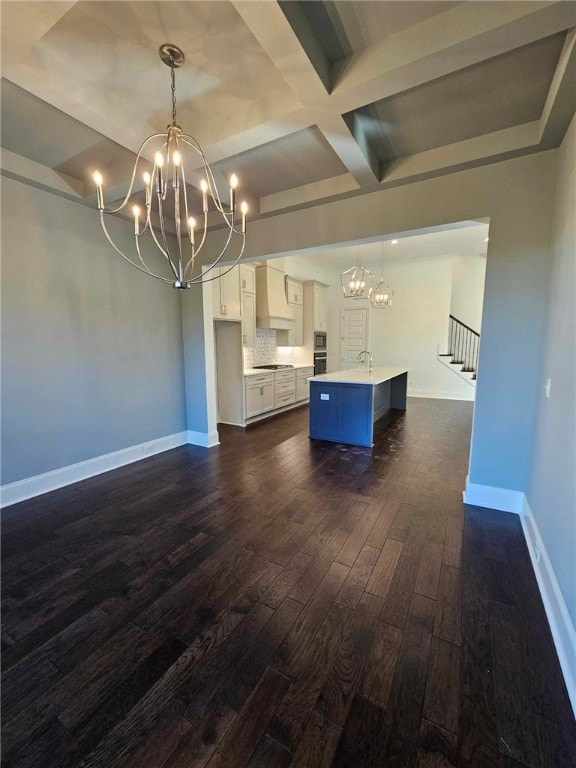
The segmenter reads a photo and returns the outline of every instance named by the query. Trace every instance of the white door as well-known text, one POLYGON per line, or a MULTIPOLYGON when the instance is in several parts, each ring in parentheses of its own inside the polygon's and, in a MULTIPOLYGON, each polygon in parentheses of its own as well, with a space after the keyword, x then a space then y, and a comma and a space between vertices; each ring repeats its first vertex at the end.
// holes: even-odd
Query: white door
POLYGON ((347 370, 359 367, 362 365, 357 359, 360 352, 367 349, 368 327, 368 309, 342 309, 341 314, 340 337, 340 370, 347 370))

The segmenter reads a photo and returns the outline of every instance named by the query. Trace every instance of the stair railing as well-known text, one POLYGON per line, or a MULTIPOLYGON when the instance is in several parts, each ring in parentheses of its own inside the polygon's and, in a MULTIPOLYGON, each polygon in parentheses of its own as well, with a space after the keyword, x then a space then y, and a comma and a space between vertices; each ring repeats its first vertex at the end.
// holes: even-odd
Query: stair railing
POLYGON ((473 372, 472 378, 476 380, 476 375, 478 364, 478 358, 480 334, 451 314, 449 317, 449 331, 448 340, 449 350, 448 354, 453 357, 451 363, 455 365, 460 365, 463 372, 473 372))

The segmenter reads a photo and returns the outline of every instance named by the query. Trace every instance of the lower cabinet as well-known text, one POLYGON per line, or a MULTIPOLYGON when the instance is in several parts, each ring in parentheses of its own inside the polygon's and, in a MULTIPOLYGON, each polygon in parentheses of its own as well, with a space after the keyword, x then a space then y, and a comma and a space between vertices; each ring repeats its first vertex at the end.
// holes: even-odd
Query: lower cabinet
POLYGON ((307 379, 313 375, 313 366, 291 370, 283 370, 272 373, 249 375, 244 377, 245 404, 245 419, 249 420, 262 414, 284 408, 295 403, 307 400, 309 395, 309 387, 307 379))
POLYGON ((309 384, 308 379, 314 375, 314 370, 312 366, 308 368, 303 368, 297 369, 296 376, 296 401, 304 400, 309 398, 309 384))
POLYGON ((245 380, 245 390, 246 418, 248 419, 271 410, 274 408, 274 382, 273 375, 249 377, 245 380))

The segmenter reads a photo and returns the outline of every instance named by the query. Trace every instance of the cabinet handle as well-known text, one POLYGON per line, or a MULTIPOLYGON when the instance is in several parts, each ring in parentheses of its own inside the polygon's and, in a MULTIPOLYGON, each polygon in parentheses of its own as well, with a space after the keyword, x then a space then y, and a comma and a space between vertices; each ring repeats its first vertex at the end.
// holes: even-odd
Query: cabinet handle
POLYGON ((247 341, 247 336, 245 333, 243 336, 243 344, 246 345, 247 341))
POLYGON ((262 397, 264 393, 263 391, 263 387, 260 387, 260 394, 262 397))
POLYGON ((245 289, 246 287, 246 280, 244 279, 242 279, 242 289, 245 289))

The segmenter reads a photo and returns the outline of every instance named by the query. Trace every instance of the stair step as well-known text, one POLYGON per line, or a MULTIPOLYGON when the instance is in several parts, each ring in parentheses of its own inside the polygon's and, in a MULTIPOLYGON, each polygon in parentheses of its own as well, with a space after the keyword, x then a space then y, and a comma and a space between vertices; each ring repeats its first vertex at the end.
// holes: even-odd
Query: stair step
POLYGON ((476 369, 472 368, 468 368, 464 367, 460 370, 463 372, 468 373, 474 373, 476 369))
POLYGON ((450 364, 455 365, 463 365, 464 361, 462 360, 452 360, 450 364))
POLYGON ((453 356, 452 353, 439 353, 438 357, 451 357, 453 356))

